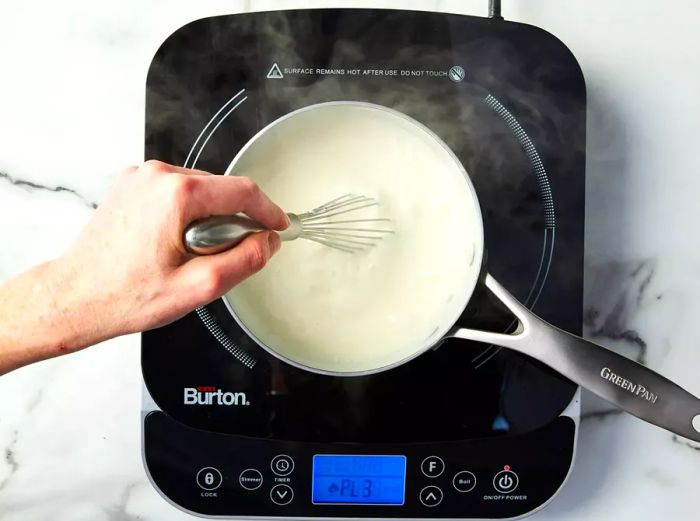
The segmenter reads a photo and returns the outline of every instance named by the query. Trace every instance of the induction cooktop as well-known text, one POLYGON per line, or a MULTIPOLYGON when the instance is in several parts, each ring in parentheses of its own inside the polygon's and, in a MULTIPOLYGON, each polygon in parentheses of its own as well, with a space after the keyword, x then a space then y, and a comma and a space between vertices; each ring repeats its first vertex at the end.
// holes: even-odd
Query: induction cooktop
MULTIPOLYGON (((164 327, 142 334, 142 365, 145 393, 142 428, 144 461, 152 483, 165 498, 182 509, 203 516, 234 518, 379 518, 420 519, 513 518, 533 512, 551 500, 566 479, 573 460, 578 422, 578 386, 529 357, 496 347, 452 339, 404 365, 379 374, 344 378, 309 373, 273 358, 242 332, 222 301, 215 301, 164 327)), ((367 9, 311 9, 227 15, 197 20, 175 31, 156 52, 147 77, 145 157, 222 174, 239 149, 259 130, 282 115, 311 104, 339 100, 365 101, 397 109, 426 125, 449 145, 470 175, 482 206, 489 271, 529 308, 564 330, 581 333, 582 317, 585 132, 585 82, 574 56, 557 38, 539 28, 500 19, 411 11, 367 9)), ((514 328, 514 318, 483 289, 477 289, 458 325, 508 332, 514 328)))

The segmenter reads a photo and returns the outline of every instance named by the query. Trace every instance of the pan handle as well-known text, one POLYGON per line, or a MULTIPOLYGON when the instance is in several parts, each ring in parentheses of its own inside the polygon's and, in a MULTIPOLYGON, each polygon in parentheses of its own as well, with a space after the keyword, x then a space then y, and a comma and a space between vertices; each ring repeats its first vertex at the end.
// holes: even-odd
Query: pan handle
POLYGON ((519 326, 513 334, 504 334, 468 329, 456 329, 450 336, 502 346, 533 357, 578 384, 624 410, 646 421, 689 439, 700 442, 700 400, 676 384, 646 367, 596 344, 564 331, 548 323, 533 313, 519 302, 488 273, 484 283, 494 295, 513 312, 519 320, 519 326))

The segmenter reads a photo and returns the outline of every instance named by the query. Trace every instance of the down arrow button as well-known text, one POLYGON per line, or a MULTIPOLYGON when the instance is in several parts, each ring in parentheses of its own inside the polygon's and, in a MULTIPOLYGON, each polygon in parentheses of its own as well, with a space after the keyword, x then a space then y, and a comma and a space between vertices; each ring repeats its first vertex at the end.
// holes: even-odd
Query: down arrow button
POLYGON ((273 502, 278 505, 283 506, 289 504, 293 499, 294 495, 293 490, 289 485, 283 484, 278 484, 271 489, 270 493, 270 497, 273 502))

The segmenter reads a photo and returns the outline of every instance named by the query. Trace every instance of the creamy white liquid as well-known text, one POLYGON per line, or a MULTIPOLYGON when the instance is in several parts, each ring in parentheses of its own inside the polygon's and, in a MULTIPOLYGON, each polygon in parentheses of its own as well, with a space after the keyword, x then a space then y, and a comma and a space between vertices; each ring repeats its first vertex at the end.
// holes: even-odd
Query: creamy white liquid
POLYGON ((479 210, 460 165, 444 146, 423 128, 395 113, 362 104, 324 104, 295 114, 273 126, 239 154, 230 167, 229 174, 250 176, 284 211, 300 213, 346 193, 362 194, 378 198, 381 207, 362 210, 353 215, 360 218, 390 217, 395 234, 387 236, 376 247, 360 253, 348 254, 302 239, 286 242, 267 267, 229 292, 226 297, 244 327, 268 347, 295 363, 327 371, 356 372, 378 369, 409 358, 419 350, 438 340, 461 314, 478 276, 482 254, 482 231, 479 210))

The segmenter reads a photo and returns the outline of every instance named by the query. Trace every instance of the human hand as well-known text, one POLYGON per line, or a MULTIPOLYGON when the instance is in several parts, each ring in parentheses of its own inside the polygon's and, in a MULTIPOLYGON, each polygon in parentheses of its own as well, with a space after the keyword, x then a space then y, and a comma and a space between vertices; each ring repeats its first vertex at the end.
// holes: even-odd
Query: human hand
POLYGON ((286 215, 248 178, 229 176, 218 176, 173 166, 157 161, 148 161, 141 166, 126 169, 119 177, 111 192, 67 252, 51 264, 49 287, 53 304, 59 310, 66 325, 71 329, 68 344, 72 350, 118 335, 146 330, 171 322, 195 308, 218 298, 242 280, 261 269, 282 244, 275 231, 252 234, 231 250, 210 256, 195 257, 184 251, 183 231, 192 221, 214 215, 229 215, 243 212, 273 230, 283 230, 289 225, 286 215))

